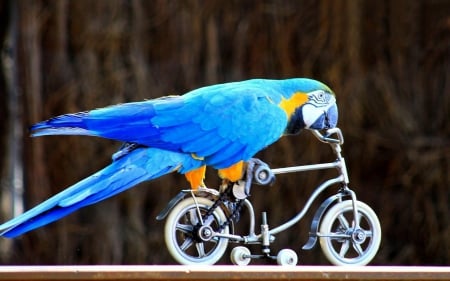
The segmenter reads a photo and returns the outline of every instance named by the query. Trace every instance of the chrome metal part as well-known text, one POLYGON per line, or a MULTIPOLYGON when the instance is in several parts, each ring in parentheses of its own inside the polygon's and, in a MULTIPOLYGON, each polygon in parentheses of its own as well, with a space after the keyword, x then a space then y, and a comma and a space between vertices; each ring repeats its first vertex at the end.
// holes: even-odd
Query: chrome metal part
POLYGON ((331 186, 338 187, 337 193, 327 198, 314 213, 308 240, 303 247, 304 250, 312 249, 319 239, 322 250, 331 263, 346 265, 363 265, 371 261, 378 249, 381 237, 381 229, 375 213, 365 204, 357 200, 355 192, 348 187, 349 179, 346 163, 341 153, 344 139, 341 131, 338 127, 324 131, 310 130, 318 140, 329 145, 336 157, 334 162, 270 169, 268 165, 259 159, 253 158, 248 161, 244 179, 235 183, 224 182, 218 191, 214 189, 184 190, 174 197, 156 219, 163 220, 170 212, 170 223, 166 225, 166 243, 171 253, 180 263, 189 264, 193 263, 212 264, 217 262, 229 242, 261 245, 262 254, 252 254, 244 247, 238 247, 233 250, 231 258, 234 264, 245 265, 253 258, 269 258, 283 265, 297 264, 297 254, 291 250, 281 250, 277 256, 270 256, 270 245, 275 239, 275 235, 290 228, 301 220, 321 194, 331 186), (325 180, 315 188, 300 211, 290 219, 270 230, 267 221, 267 213, 262 211, 261 233, 255 233, 255 214, 252 203, 248 200, 252 183, 266 185, 274 182, 274 175, 320 170, 335 169, 338 176, 325 180), (247 209, 249 226, 247 235, 238 235, 234 233, 233 223, 238 221, 241 209, 247 209), (182 212, 183 217, 176 214, 176 210, 182 212), (353 248, 353 257, 348 255, 353 248), (346 219, 347 215, 356 219, 346 219), (205 250, 208 245, 212 250, 205 250), (351 200, 343 200, 349 196, 351 200))

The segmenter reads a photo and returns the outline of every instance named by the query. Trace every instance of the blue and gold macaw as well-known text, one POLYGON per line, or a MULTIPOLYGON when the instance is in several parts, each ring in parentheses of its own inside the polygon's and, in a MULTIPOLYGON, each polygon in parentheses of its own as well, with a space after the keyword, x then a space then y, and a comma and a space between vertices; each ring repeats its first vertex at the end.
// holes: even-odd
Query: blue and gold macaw
POLYGON ((113 157, 113 162, 102 170, 66 189, 21 215, 5 223, 0 226, 1 236, 14 237, 21 234, 59 219, 80 208, 103 200, 141 183, 175 171, 184 174, 192 189, 196 189, 204 185, 205 170, 207 166, 217 169, 220 177, 231 182, 237 181, 243 177, 245 163, 257 153, 284 135, 297 134, 303 129, 323 129, 336 127, 338 115, 335 96, 331 89, 319 81, 303 78, 294 78, 283 80, 257 79, 213 85, 197 89, 180 96, 170 96, 141 102, 127 103, 80 113, 62 115, 36 124, 31 128, 32 136, 57 135, 80 135, 95 136, 125 142, 126 146, 113 157))

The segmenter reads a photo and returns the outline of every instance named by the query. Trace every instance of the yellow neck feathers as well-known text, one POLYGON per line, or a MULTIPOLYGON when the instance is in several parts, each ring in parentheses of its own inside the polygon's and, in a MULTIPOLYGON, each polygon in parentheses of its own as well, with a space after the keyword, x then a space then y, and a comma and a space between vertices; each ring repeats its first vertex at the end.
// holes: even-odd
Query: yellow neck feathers
POLYGON ((286 113, 289 119, 289 117, 294 113, 297 108, 304 104, 308 101, 308 96, 306 93, 300 92, 295 92, 291 97, 287 99, 282 98, 284 99, 279 103, 279 105, 286 113))

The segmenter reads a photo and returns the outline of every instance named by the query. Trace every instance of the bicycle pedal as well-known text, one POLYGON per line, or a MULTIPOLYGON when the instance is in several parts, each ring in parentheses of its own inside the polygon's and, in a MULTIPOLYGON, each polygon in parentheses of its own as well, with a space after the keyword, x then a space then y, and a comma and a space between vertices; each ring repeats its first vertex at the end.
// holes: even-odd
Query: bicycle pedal
POLYGON ((234 184, 232 188, 232 193, 235 198, 240 200, 243 199, 247 198, 247 195, 245 191, 245 181, 240 180, 234 184))

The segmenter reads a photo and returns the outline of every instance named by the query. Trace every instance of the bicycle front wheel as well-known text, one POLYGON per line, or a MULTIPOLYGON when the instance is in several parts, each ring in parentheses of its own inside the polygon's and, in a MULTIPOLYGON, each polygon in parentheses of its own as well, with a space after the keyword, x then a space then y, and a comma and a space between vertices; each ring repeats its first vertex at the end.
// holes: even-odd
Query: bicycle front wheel
POLYGON ((378 218, 374 212, 369 206, 362 202, 356 201, 357 210, 358 210, 356 218, 354 216, 352 200, 346 200, 331 207, 323 219, 320 226, 320 244, 323 252, 329 261, 335 265, 366 265, 373 259, 378 250, 381 240, 381 228, 378 218))

